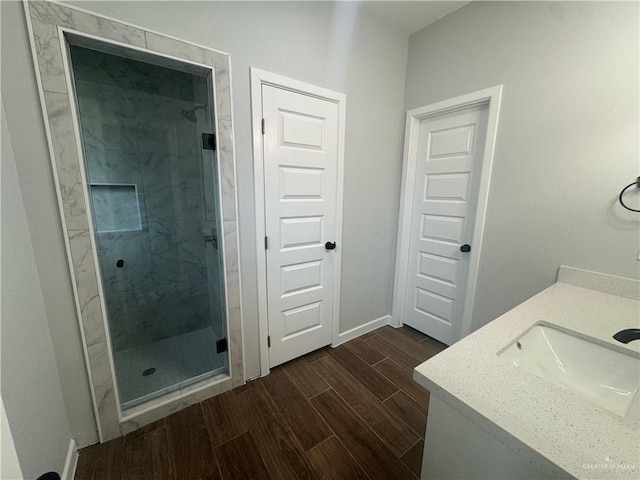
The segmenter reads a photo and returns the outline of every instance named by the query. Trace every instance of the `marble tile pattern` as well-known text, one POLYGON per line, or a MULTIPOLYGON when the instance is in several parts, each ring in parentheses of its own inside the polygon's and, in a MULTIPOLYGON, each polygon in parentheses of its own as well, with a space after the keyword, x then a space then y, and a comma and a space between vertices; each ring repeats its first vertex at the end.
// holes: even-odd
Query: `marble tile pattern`
MULTIPOLYGON (((225 321, 221 320, 225 318, 225 305, 224 298, 225 290, 220 282, 215 282, 214 279, 219 277, 222 273, 223 269, 221 263, 216 255, 209 254, 206 256, 207 262, 207 269, 210 273, 208 279, 208 286, 209 304, 213 310, 208 313, 212 319, 212 324, 216 338, 222 338, 224 334, 225 321)), ((219 248, 208 244, 207 249, 219 248)))
POLYGON ((92 395, 96 404, 97 419, 100 440, 103 442, 109 439, 119 436, 121 430, 117 413, 117 402, 113 380, 113 376, 109 359, 109 349, 107 343, 99 343, 87 346, 87 354, 93 389, 92 395))
MULTIPOLYGON (((239 352, 241 355, 230 355, 231 364, 230 369, 232 387, 236 387, 244 384, 245 382, 244 378, 242 353, 243 341, 242 331, 239 331, 237 335, 229 335, 230 352, 239 352)), ((241 307, 227 309, 229 325, 233 325, 242 321, 242 314, 241 307)))
MULTIPOLYGON (((84 11, 80 8, 44 1, 26 1, 25 7, 36 63, 36 74, 42 95, 65 237, 69 250, 76 298, 83 331, 100 437, 103 442, 153 421, 171 412, 244 383, 236 218, 235 167, 228 54, 166 37, 84 11), (145 187, 139 190, 142 231, 146 232, 148 241, 137 242, 125 236, 136 232, 109 232, 104 235, 122 234, 123 238, 91 239, 88 211, 89 197, 81 176, 82 160, 96 167, 87 172, 89 183, 130 183, 145 186, 145 166, 148 179, 162 191, 162 179, 167 173, 165 166, 180 179, 188 178, 193 158, 200 154, 192 122, 172 120, 171 113, 192 107, 195 99, 187 96, 195 87, 175 80, 180 72, 160 68, 153 76, 127 66, 126 72, 118 71, 117 61, 100 68, 98 56, 89 55, 74 87, 87 101, 79 106, 79 118, 87 133, 83 152, 79 151, 73 119, 68 74, 65 68, 60 42, 61 27, 72 29, 79 35, 86 34, 186 60, 194 60, 215 69, 215 105, 218 148, 216 155, 222 202, 222 217, 219 247, 225 246, 217 266, 224 272, 231 379, 221 375, 213 379, 205 380, 119 414, 110 346, 131 334, 132 341, 140 341, 151 333, 159 338, 176 334, 177 329, 195 329, 200 320, 211 315, 203 305, 213 301, 206 277, 198 277, 206 268, 206 262, 195 262, 194 258, 210 258, 212 246, 189 241, 189 217, 202 217, 202 192, 178 181, 184 195, 167 203, 165 195, 145 196, 145 187), (98 256, 103 269, 119 256, 151 257, 151 272, 143 268, 129 268, 128 276, 107 267, 103 289, 115 291, 114 301, 102 298, 95 266, 98 256), (128 313, 112 323, 111 340, 107 337, 103 312, 106 308, 118 315, 118 308, 128 313), (163 208, 170 223, 183 223, 172 230, 160 227, 163 208), (175 311, 182 313, 183 322, 170 322, 170 300, 175 311), (157 305, 155 312, 145 316, 144 303, 157 305), (165 269, 160 277, 168 281, 156 281, 155 268, 165 269), (117 290, 116 285, 133 286, 137 288, 117 290), (179 268, 170 268, 171 260, 176 260, 179 268), (130 89, 137 89, 138 95, 132 99, 130 89), (164 97, 172 98, 175 105, 169 105, 164 97), (167 312, 164 318, 156 312, 167 312)), ((124 46, 112 46, 123 57, 129 57, 124 46)), ((207 120, 201 111, 197 112, 198 122, 207 120)), ((210 231, 210 223, 204 222, 205 229, 210 231)), ((123 340, 123 348, 133 346, 123 340)))
MULTIPOLYGON (((203 282, 195 284, 191 280, 146 288, 138 288, 127 291, 114 292, 108 299, 108 308, 111 319, 111 337, 118 350, 127 349, 200 328, 204 325, 218 327, 220 322, 212 321, 207 283, 203 282)), ((217 330, 219 338, 224 337, 224 331, 217 330)), ((223 317, 216 311, 217 318, 223 317)))
POLYGON ((88 220, 83 182, 79 166, 80 162, 74 135, 74 129, 71 114, 71 107, 67 94, 63 94, 44 91, 44 98, 47 111, 46 116, 50 134, 52 138, 52 148, 55 159, 55 166, 58 178, 58 187, 62 204, 65 227, 69 230, 88 229, 88 220))
POLYGON ((97 276, 91 243, 90 232, 87 228, 83 230, 71 230, 68 235, 69 245, 75 276, 74 281, 84 287, 78 290, 77 298, 82 316, 86 345, 89 347, 93 345, 106 343, 106 335, 100 303, 99 288, 96 280, 97 276))
POLYGON ((37 54, 40 79, 44 90, 48 92, 67 93, 67 87, 61 50, 58 48, 59 42, 58 32, 56 25, 33 18, 32 17, 31 22, 33 43, 37 54))
POLYGON ((137 186, 134 184, 120 184, 114 183, 105 185, 97 184, 91 184, 90 192, 97 232, 101 233, 103 232, 122 231, 142 231, 141 212, 139 205, 140 198, 137 193, 137 186))
POLYGON ((220 338, 227 335, 219 303, 223 298, 218 294, 220 278, 219 268, 209 274, 208 266, 217 265, 218 250, 205 249, 203 237, 216 221, 212 165, 214 160, 208 152, 204 159, 197 133, 213 129, 207 110, 198 110, 195 124, 180 113, 206 103, 206 96, 198 100, 194 92, 199 91, 206 95, 206 79, 156 66, 146 68, 140 62, 72 46, 71 51, 82 132, 88 178, 93 181, 90 194, 97 228, 101 267, 104 282, 112 343, 116 352, 154 343, 164 338, 212 326, 220 338), (209 195, 205 195, 204 166, 209 167, 209 195), (207 198, 210 202, 207 221, 202 223, 207 198), (207 295, 207 286, 214 291, 207 295))
POLYGON ((144 30, 106 19, 80 10, 50 2, 44 1, 34 1, 29 3, 29 11, 31 18, 57 26, 67 27, 82 32, 94 35, 99 37, 124 43, 130 45, 141 47, 146 47, 145 33, 144 30))

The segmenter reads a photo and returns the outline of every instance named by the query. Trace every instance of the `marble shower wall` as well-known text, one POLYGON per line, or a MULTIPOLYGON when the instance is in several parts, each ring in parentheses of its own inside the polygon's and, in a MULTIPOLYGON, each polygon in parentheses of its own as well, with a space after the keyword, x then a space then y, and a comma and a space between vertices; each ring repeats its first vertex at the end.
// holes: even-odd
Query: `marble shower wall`
POLYGON ((71 47, 71 51, 88 177, 91 188, 103 279, 113 346, 116 351, 149 343, 168 337, 211 326, 218 337, 225 335, 220 290, 219 252, 210 242, 205 245, 204 236, 211 234, 216 225, 214 202, 216 198, 212 154, 201 149, 200 132, 212 132, 213 124, 206 109, 196 110, 197 123, 190 121, 181 113, 208 102, 206 78, 78 47, 71 47), (124 267, 116 267, 117 260, 124 260, 124 267))

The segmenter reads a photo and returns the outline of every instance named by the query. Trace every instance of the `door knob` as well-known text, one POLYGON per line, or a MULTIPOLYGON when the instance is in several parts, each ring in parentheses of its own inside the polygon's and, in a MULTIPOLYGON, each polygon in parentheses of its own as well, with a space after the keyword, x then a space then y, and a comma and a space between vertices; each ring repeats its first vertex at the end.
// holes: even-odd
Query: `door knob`
POLYGON ((336 243, 334 242, 326 242, 325 245, 325 249, 328 250, 334 250, 336 247, 336 243))
POLYGON ((471 246, 469 244, 465 244, 461 246, 460 249, 461 252, 466 253, 471 251, 471 246))

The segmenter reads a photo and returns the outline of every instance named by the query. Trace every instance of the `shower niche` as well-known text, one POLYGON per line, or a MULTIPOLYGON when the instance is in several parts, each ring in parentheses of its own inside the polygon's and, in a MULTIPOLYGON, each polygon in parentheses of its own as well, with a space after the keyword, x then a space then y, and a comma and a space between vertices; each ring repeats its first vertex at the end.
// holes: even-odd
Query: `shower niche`
POLYGON ((25 2, 56 178, 59 202, 100 439, 104 441, 137 428, 184 407, 243 383, 235 186, 228 55, 140 29, 70 7, 48 2, 25 2))

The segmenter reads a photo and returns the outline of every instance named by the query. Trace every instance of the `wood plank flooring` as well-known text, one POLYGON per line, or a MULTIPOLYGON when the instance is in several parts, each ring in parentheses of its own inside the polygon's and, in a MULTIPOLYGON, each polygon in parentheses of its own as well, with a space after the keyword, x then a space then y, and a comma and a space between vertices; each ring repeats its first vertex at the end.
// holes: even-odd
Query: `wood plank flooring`
POLYGON ((343 480, 356 479, 417 479, 420 473, 429 394, 412 380, 412 368, 444 349, 444 345, 408 327, 397 329, 386 326, 334 348, 326 347, 273 369, 269 375, 234 390, 206 400, 120 438, 81 450, 75 478, 79 480, 190 479, 272 479, 276 480, 311 479, 343 480))

